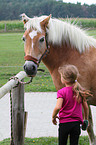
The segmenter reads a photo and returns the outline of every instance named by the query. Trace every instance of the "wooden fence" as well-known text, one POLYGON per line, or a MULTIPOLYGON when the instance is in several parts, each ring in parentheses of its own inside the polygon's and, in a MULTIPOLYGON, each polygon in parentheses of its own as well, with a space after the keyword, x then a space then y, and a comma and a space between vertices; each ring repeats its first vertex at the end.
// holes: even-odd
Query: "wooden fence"
POLYGON ((24 107, 24 84, 17 80, 21 80, 24 81, 24 77, 26 77, 27 76, 25 72, 23 71, 20 72, 14 77, 9 80, 5 85, 0 88, 0 98, 1 98, 7 93, 10 91, 11 113, 11 138, 10 145, 24 145, 24 140, 26 128, 27 114, 27 112, 25 112, 24 107))

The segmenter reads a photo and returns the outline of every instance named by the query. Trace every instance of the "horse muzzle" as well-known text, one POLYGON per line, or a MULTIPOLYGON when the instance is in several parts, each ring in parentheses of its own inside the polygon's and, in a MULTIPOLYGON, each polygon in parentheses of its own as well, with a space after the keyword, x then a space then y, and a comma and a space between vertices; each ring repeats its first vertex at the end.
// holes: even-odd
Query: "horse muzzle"
POLYGON ((24 71, 26 72, 28 76, 34 77, 36 75, 37 71, 37 66, 38 68, 41 61, 45 56, 46 58, 47 53, 49 53, 49 51, 47 48, 44 53, 42 55, 38 61, 38 59, 33 57, 29 55, 24 56, 25 61, 26 61, 23 67, 24 67, 24 71))
POLYGON ((24 70, 28 76, 34 77, 36 75, 37 71, 37 64, 32 61, 27 61, 26 59, 24 66, 23 65, 24 70))

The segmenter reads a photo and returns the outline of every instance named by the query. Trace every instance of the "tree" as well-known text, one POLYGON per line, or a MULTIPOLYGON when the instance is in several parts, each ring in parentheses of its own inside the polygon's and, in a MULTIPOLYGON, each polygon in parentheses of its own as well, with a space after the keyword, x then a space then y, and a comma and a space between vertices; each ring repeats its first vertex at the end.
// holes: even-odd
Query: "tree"
POLYGON ((19 19, 19 15, 22 13, 25 13, 30 17, 38 16, 43 15, 47 15, 52 14, 53 17, 62 17, 64 18, 68 16, 69 17, 89 17, 96 18, 96 5, 91 5, 91 6, 84 4, 85 5, 81 5, 81 3, 74 4, 70 3, 64 3, 63 0, 31 0, 0 0, 0 20, 10 20, 19 19))

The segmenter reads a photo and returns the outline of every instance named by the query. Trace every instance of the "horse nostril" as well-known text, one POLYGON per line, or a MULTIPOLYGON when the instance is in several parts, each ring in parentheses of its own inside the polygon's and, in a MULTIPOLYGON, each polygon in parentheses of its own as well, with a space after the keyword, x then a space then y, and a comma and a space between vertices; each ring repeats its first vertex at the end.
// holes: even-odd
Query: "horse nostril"
POLYGON ((26 70, 26 65, 25 66, 24 64, 23 69, 26 70))
POLYGON ((34 65, 32 67, 33 72, 34 71, 36 70, 36 69, 34 65))
POLYGON ((25 41, 25 37, 23 35, 22 40, 25 41))

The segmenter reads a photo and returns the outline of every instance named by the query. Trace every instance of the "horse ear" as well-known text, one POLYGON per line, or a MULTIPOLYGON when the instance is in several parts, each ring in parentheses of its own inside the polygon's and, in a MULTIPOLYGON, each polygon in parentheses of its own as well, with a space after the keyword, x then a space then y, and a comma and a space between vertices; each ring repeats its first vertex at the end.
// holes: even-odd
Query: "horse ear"
POLYGON ((51 17, 51 13, 48 17, 41 22, 40 21, 41 28, 45 30, 45 29, 47 26, 51 17))
POLYGON ((22 18, 23 23, 25 24, 32 18, 30 18, 24 13, 20 15, 22 18))

